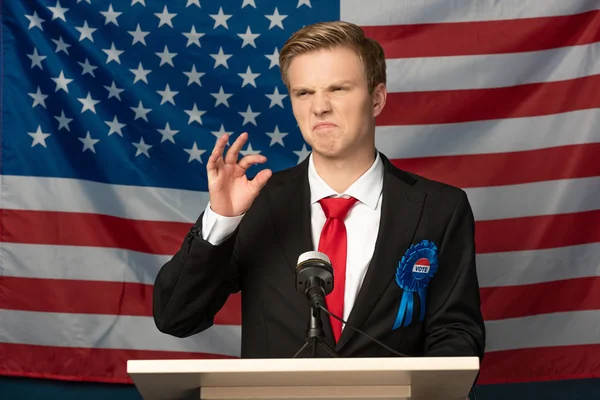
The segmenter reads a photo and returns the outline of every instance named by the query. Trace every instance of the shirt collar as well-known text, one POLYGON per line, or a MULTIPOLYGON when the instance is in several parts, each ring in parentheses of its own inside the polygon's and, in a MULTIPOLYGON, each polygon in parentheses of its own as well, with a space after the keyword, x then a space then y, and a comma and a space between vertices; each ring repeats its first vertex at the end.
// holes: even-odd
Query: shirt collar
POLYGON ((383 186, 383 164, 378 152, 376 152, 376 158, 371 167, 350 186, 347 190, 342 193, 338 193, 329 186, 318 174, 314 165, 312 152, 309 157, 308 176, 311 194, 311 205, 323 198, 332 196, 341 197, 353 197, 366 205, 372 209, 376 209, 383 186))

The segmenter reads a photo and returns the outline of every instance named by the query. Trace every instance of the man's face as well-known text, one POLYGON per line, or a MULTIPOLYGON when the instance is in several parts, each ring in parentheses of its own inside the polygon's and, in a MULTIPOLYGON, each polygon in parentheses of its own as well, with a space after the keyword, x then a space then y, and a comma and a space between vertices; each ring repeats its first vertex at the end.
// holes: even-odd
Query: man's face
POLYGON ((380 113, 385 102, 386 92, 385 85, 381 84, 375 90, 373 94, 369 93, 363 65, 355 53, 351 49, 339 47, 334 49, 308 53, 295 57, 288 70, 291 102, 294 114, 305 140, 312 148, 314 154, 325 158, 342 159, 351 159, 357 155, 374 151, 374 141, 375 117, 380 113))

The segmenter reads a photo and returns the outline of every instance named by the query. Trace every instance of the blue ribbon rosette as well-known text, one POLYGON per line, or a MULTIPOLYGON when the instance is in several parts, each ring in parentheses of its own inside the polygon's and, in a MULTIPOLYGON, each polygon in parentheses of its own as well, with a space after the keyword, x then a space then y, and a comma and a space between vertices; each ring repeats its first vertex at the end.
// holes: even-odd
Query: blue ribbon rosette
POLYGON ((423 321, 425 314, 426 290, 429 283, 436 272, 438 267, 438 250, 436 245, 432 241, 424 240, 419 243, 410 247, 402 258, 400 262, 395 276, 398 286, 403 289, 403 294, 393 329, 397 329, 401 326, 408 326, 412 321, 414 302, 414 292, 418 293, 420 300, 420 320, 423 321))

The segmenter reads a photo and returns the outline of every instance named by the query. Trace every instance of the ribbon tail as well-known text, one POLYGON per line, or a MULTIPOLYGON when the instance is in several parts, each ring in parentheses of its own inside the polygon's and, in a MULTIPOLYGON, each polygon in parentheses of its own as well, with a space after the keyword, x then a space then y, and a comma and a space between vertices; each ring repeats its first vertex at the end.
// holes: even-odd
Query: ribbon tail
POLYGON ((406 293, 408 298, 406 317, 403 325, 406 326, 410 325, 412 321, 413 310, 414 306, 414 296, 412 292, 408 292, 410 293, 406 293))
POLYGON ((410 294, 405 291, 404 290, 401 300, 396 319, 393 328, 394 330, 398 328, 402 325, 402 321, 404 316, 406 313, 408 303, 409 299, 409 295, 410 294))

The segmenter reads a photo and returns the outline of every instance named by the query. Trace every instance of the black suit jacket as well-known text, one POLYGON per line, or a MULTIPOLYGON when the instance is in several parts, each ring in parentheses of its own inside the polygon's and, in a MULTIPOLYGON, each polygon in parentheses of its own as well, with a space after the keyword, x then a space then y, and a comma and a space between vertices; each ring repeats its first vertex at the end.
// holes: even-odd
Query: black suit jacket
MULTIPOLYGON (((480 307, 479 289, 475 265, 474 220, 465 191, 396 169, 382 153, 384 166, 382 216, 374 253, 348 322, 400 352, 412 356, 484 356, 485 330, 480 307), (423 240, 433 241, 439 249, 439 268, 428 287, 424 322, 419 321, 419 300, 415 293, 415 313, 409 326, 392 330, 403 292, 395 280, 395 272, 402 257, 410 246, 423 240)), ((274 174, 259 195, 233 235, 220 245, 214 246, 201 238, 201 215, 173 258, 162 267, 156 279, 154 289, 154 318, 159 331, 179 337, 191 336, 210 327, 216 314, 230 295, 241 290, 242 304, 242 326, 241 357, 246 358, 290 358, 304 344, 309 312, 307 298, 295 291, 295 268, 299 254, 313 249, 311 234, 310 193, 307 172, 308 158, 297 166, 274 174)), ((339 342, 335 345, 328 315, 321 313, 326 339, 341 357, 388 357, 392 353, 349 328, 345 328, 339 342)), ((329 357, 322 349, 318 356, 329 357)))

